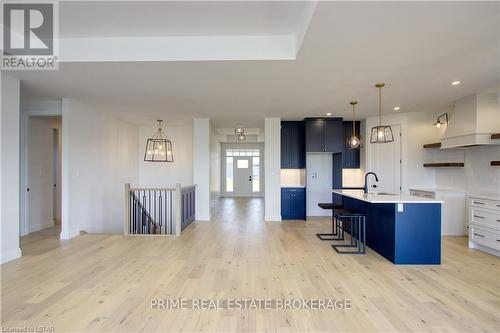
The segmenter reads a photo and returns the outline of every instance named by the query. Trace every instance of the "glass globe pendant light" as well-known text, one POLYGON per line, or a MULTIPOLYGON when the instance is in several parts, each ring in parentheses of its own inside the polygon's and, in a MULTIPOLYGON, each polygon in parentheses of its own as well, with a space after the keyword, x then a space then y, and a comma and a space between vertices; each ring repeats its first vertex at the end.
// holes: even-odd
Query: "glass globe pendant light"
POLYGON ((352 126, 353 127, 352 134, 348 139, 347 142, 348 147, 352 149, 356 149, 360 147, 362 141, 361 140, 360 136, 356 134, 355 121, 355 106, 356 106, 358 102, 356 101, 351 101, 350 103, 352 106, 353 115, 352 126))
POLYGON ((162 120, 158 120, 158 129, 156 133, 149 139, 147 139, 147 142, 144 157, 144 161, 151 162, 173 162, 173 157, 172 142, 167 138, 162 129, 162 120))
POLYGON ((379 125, 371 128, 370 143, 389 143, 394 141, 393 133, 391 126, 382 125, 382 95, 381 91, 385 84, 386 83, 378 83, 374 86, 379 89, 379 125))

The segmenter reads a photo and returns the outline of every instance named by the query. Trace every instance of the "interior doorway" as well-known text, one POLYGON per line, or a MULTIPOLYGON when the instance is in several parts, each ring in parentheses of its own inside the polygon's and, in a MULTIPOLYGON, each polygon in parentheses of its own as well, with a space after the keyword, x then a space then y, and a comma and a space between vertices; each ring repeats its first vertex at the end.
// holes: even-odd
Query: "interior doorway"
POLYGON ((263 197, 264 173, 263 152, 264 146, 262 143, 221 143, 221 197, 263 197))
POLYGON ((59 236, 61 225, 61 159, 61 130, 62 122, 60 116, 27 116, 25 139, 25 178, 24 201, 25 205, 24 216, 24 223, 21 227, 21 236, 34 233, 59 236))

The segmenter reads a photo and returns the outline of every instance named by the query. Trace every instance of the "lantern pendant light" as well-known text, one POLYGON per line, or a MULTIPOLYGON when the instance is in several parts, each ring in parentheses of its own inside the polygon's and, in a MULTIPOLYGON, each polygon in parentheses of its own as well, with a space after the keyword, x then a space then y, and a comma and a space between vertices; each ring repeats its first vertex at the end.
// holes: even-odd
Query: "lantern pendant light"
POLYGON ((149 139, 147 141, 144 157, 144 161, 151 162, 173 162, 173 157, 172 142, 167 138, 162 129, 162 120, 158 120, 158 131, 149 139))
POLYGON ((378 83, 374 86, 379 89, 379 125, 371 128, 371 132, 370 143, 389 143, 394 141, 393 133, 391 126, 382 125, 382 95, 381 91, 385 84, 386 83, 378 83))
POLYGON ((362 141, 361 140, 360 136, 356 134, 355 123, 355 106, 356 106, 358 102, 356 101, 351 101, 350 103, 352 106, 353 114, 352 127, 353 125, 352 135, 348 138, 347 143, 348 147, 352 149, 358 149, 360 146, 362 141))

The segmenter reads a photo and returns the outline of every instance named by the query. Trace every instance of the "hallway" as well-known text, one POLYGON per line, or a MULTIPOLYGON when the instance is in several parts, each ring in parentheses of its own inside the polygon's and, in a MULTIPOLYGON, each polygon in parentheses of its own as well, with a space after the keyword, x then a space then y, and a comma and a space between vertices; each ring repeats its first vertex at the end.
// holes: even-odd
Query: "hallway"
POLYGON ((372 331, 495 331, 499 328, 498 308, 500 293, 498 281, 499 266, 496 257, 465 248, 466 237, 444 237, 443 242, 443 262, 441 266, 396 266, 370 250, 363 256, 343 256, 335 253, 328 242, 320 242, 314 233, 329 230, 329 219, 315 218, 307 221, 263 222, 263 202, 261 198, 229 198, 217 200, 212 210, 212 222, 195 222, 179 238, 161 237, 126 237, 119 235, 83 235, 61 243, 53 249, 38 255, 31 250, 38 245, 34 240, 22 248, 30 254, 2 266, 2 326, 26 326, 55 325, 55 332, 76 331, 114 331, 119 332, 190 331, 347 331, 351 332, 372 331), (243 298, 288 299, 333 298, 350 300, 353 308, 345 310, 154 310, 149 306, 152 298, 215 299, 243 298))

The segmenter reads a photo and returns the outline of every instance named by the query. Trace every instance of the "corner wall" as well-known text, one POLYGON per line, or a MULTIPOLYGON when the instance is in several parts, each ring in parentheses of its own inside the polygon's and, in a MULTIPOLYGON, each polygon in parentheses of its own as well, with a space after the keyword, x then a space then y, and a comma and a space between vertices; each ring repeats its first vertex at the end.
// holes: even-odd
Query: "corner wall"
POLYGON ((265 191, 265 221, 281 221, 281 152, 281 123, 280 118, 265 118, 265 149, 264 158, 265 174, 266 178, 264 187, 265 191))
POLYGON ((62 238, 70 238, 77 235, 82 230, 92 233, 106 233, 121 234, 123 230, 123 207, 124 203, 123 190, 125 183, 137 184, 138 176, 138 127, 118 119, 105 112, 100 112, 80 101, 69 99, 63 99, 62 103, 63 117, 63 170, 63 187, 66 180, 66 187, 63 192, 67 191, 67 212, 63 201, 63 220, 67 219, 67 229, 63 229, 61 233, 62 238))
POLYGON ((19 199, 19 176, 20 154, 19 156, 20 138, 20 80, 4 73, 0 72, 1 107, 0 122, 0 190, 0 214, 1 218, 0 225, 1 237, 1 264, 21 256, 21 251, 19 245, 19 199))

